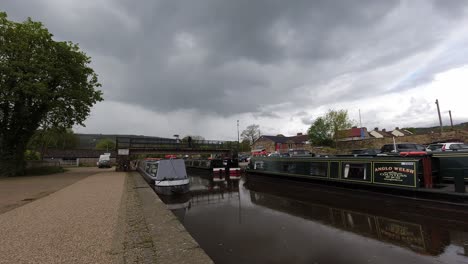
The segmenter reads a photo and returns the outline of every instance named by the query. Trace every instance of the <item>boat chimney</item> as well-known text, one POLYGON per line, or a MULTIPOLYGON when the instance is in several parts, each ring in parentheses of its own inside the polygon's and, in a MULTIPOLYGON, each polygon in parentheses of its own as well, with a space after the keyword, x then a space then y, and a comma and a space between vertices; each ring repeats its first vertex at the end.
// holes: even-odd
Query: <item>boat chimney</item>
POLYGON ((386 129, 382 129, 382 132, 386 132, 386 129))
POLYGON ((374 131, 378 131, 378 127, 376 127, 375 126, 374 131))
POLYGON ((303 134, 299 132, 298 134, 297 132, 297 136, 302 136, 303 134))

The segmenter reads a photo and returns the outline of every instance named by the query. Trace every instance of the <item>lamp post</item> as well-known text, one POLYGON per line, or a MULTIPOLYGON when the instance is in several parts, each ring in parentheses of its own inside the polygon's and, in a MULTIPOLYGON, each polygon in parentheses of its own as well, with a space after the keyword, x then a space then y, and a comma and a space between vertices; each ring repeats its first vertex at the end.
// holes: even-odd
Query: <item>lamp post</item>
POLYGON ((240 144, 239 129, 239 120, 237 120, 237 129, 238 143, 238 150, 240 150, 240 144))
POLYGON ((239 120, 237 120, 237 130, 238 140, 238 144, 240 142, 239 131, 239 120))

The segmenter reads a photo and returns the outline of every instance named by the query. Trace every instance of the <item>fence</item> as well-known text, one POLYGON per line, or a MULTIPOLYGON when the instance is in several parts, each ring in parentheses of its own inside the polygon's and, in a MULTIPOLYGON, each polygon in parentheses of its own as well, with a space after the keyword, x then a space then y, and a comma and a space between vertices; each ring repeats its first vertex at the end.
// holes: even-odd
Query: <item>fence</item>
POLYGON ((58 161, 27 161, 26 166, 26 168, 30 168, 47 167, 51 167, 55 166, 56 167, 60 166, 60 162, 58 161))

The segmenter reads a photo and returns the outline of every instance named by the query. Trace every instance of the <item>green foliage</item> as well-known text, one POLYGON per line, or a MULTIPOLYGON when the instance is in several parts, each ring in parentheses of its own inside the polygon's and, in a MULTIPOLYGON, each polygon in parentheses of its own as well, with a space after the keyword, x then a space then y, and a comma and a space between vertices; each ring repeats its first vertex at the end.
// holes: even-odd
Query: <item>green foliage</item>
POLYGON ((0 175, 7 175, 24 174, 24 155, 27 145, 37 129, 46 130, 52 128, 69 128, 76 124, 82 125, 89 113, 92 106, 97 102, 102 100, 102 93, 97 89, 100 85, 93 69, 89 67, 90 59, 86 54, 80 51, 77 45, 70 42, 53 41, 51 33, 39 22, 34 22, 29 18, 21 23, 9 21, 5 13, 0 12, 0 175))
POLYGON ((333 143, 332 135, 330 127, 327 121, 322 117, 318 117, 314 122, 308 130, 308 134, 311 141, 313 145, 327 146, 331 146, 333 143))
POLYGON ((249 152, 251 151, 250 142, 247 140, 242 140, 242 141, 239 146, 239 152, 249 152))
POLYGON ((116 145, 115 141, 109 138, 105 138, 98 141, 95 148, 98 150, 114 150, 116 146, 116 145))
POLYGON ((41 156, 39 152, 30 150, 26 150, 25 153, 25 160, 40 160, 41 156))
POLYGON ((42 167, 30 168, 25 170, 25 175, 37 176, 42 175, 46 175, 58 173, 65 172, 65 170, 63 167, 57 166, 44 166, 46 167, 42 167))
POLYGON ((403 128, 403 129, 408 131, 414 134, 416 134, 416 128, 412 127, 408 127, 410 128, 403 128))
POLYGON ((31 138, 28 145, 28 149, 39 151, 42 155, 48 148, 63 149, 72 149, 77 147, 79 143, 79 139, 74 133, 72 129, 50 128, 48 129, 44 129, 36 130, 34 134, 31 138))
POLYGON ((241 136, 243 140, 248 140, 252 145, 260 136, 261 131, 260 133, 259 125, 254 124, 250 125, 246 128, 246 129, 242 131, 241 136))
POLYGON ((340 131, 348 129, 352 127, 353 123, 349 118, 346 110, 329 110, 325 116, 317 118, 308 130, 308 134, 311 141, 314 145, 329 146, 333 146, 333 141, 335 138, 335 144, 337 139, 344 135, 340 135, 340 131))
POLYGON ((201 141, 205 140, 205 138, 201 136, 195 135, 189 135, 185 136, 183 139, 182 137, 182 142, 188 142, 188 137, 190 136, 192 139, 192 141, 201 141))

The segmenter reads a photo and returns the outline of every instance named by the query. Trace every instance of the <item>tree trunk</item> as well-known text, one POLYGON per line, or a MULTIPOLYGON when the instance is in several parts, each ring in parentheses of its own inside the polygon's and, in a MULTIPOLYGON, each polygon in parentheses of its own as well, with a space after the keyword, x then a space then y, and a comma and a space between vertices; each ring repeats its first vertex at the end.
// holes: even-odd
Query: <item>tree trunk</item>
POLYGON ((20 136, 21 140, 16 141, 7 136, 0 140, 2 143, 0 147, 0 176, 17 176, 25 174, 25 169, 26 163, 24 160, 24 154, 26 149, 26 145, 24 142, 24 137, 20 136))

